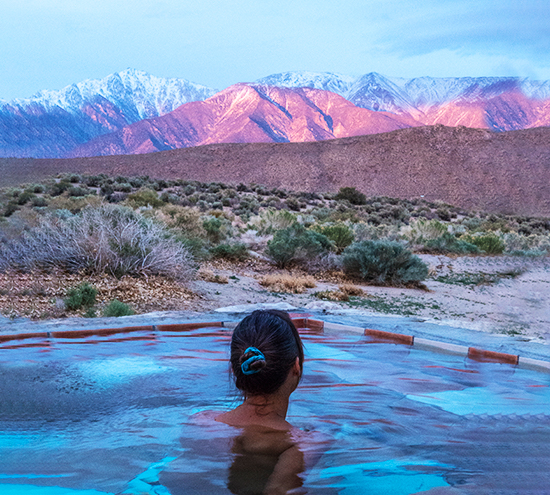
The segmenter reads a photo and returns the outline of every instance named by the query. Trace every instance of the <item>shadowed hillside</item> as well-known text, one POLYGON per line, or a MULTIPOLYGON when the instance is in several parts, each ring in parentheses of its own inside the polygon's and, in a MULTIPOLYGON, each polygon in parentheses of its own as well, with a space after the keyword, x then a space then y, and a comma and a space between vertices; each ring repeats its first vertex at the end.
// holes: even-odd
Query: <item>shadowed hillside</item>
POLYGON ((147 175, 160 178, 181 178, 204 181, 257 183, 303 191, 334 191, 343 186, 354 186, 366 194, 408 198, 423 196, 428 200, 440 200, 463 207, 496 212, 531 215, 550 215, 550 127, 495 134, 485 130, 434 126, 398 130, 389 133, 316 142, 292 143, 219 144, 140 155, 130 155, 54 160, 0 159, 1 186, 28 182, 61 172, 104 173, 111 175, 147 175))

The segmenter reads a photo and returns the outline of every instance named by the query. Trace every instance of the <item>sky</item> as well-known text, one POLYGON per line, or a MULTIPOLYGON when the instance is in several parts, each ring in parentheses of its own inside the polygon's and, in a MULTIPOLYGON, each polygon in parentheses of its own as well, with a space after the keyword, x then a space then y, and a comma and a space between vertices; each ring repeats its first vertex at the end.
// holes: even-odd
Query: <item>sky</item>
POLYGON ((519 76, 545 80, 550 78, 550 2, 546 0, 365 0, 137 0, 0 0, 0 99, 24 98, 44 89, 59 89, 82 80, 101 78, 127 68, 139 69, 160 77, 179 77, 220 90, 234 83, 251 81, 280 72, 302 70, 359 76, 371 72, 397 77, 519 76))

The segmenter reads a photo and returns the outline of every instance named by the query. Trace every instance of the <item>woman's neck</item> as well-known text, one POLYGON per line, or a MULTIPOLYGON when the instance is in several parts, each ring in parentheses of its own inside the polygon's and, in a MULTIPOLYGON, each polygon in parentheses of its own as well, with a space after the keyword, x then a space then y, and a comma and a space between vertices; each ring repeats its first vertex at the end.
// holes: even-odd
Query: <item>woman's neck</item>
POLYGON ((289 396, 282 397, 277 394, 266 396, 254 396, 246 398, 241 407, 247 410, 253 415, 266 417, 270 415, 278 417, 285 421, 289 405, 289 396))
POLYGON ((234 409, 217 417, 216 420, 230 425, 239 427, 255 425, 262 426, 278 430, 289 430, 292 426, 285 420, 289 404, 288 395, 286 398, 274 394, 267 396, 254 396, 246 398, 241 405, 234 409))

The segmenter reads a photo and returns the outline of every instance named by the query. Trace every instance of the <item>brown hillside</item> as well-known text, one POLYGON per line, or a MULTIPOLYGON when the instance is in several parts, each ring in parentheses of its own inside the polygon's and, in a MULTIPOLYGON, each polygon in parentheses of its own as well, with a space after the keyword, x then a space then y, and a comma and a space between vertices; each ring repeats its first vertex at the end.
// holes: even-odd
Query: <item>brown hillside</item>
POLYGON ((368 195, 384 195, 403 198, 424 197, 428 200, 440 200, 463 207, 496 212, 550 216, 550 127, 494 134, 487 130, 433 126, 397 130, 389 133, 315 142, 290 143, 219 144, 140 155, 128 155, 56 160, 0 159, 1 185, 29 182, 60 172, 105 173, 112 175, 147 175, 160 178, 181 178, 205 181, 257 183, 305 191, 334 191, 343 186, 354 186, 368 195))

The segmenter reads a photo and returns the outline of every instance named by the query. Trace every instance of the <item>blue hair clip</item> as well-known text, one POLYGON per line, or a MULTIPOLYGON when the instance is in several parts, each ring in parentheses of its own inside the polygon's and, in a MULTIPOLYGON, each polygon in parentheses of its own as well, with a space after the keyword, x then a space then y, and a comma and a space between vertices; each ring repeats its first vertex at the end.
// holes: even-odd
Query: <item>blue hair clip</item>
POLYGON ((246 360, 241 364, 241 369, 244 375, 251 375, 259 372, 261 370, 251 370, 250 367, 251 364, 259 360, 265 360, 264 354, 258 349, 254 347, 250 347, 245 350, 246 351, 242 354, 245 355, 250 352, 254 353, 254 356, 252 356, 246 360))

